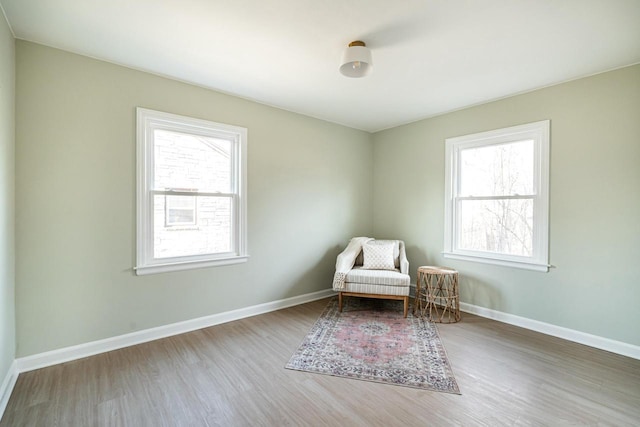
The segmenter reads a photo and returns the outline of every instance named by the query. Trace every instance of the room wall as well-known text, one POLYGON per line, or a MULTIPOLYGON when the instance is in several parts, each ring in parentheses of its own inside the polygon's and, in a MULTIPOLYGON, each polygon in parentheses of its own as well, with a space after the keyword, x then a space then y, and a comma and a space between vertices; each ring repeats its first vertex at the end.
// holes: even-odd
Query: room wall
MULTIPOLYGON (((15 140, 14 126, 15 104, 15 44, 13 35, 0 9, 0 387, 4 380, 14 359, 16 346, 15 321, 15 249, 14 174, 15 140)), ((2 391, 0 388, 0 400, 2 391)))
POLYGON ((640 345, 640 309, 640 124, 640 64, 432 118, 374 134, 374 233, 378 236, 398 236, 406 241, 412 273, 421 265, 447 265, 459 270, 461 278, 461 301, 471 304, 635 345, 640 345), (547 273, 543 273, 443 258, 444 190, 444 142, 446 138, 537 121, 551 119, 550 224, 550 262, 554 267, 547 273))
POLYGON ((372 229, 371 196, 372 146, 369 134, 168 79, 27 42, 17 40, 16 169, 17 249, 17 353, 19 357, 330 288, 336 256, 351 236, 369 233, 372 229), (248 236, 250 260, 243 264, 137 277, 132 270, 135 260, 135 110, 137 106, 246 127, 248 132, 248 236))

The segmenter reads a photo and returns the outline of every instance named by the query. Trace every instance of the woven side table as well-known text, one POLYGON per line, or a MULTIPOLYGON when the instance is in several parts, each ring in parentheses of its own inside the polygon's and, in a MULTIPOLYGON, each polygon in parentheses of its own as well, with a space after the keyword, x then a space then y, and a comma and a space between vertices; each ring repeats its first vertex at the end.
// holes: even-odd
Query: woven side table
POLYGON ((441 323, 452 323, 460 321, 458 277, 458 271, 444 267, 423 266, 418 268, 415 299, 414 304, 414 315, 426 316, 429 321, 441 323))

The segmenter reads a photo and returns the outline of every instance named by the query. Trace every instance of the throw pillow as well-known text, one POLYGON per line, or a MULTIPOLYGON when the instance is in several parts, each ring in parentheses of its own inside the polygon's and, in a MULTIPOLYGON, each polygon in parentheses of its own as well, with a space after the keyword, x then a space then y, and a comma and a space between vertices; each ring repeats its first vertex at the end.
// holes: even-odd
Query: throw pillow
POLYGON ((384 270, 395 270, 394 259, 394 247, 393 243, 382 244, 369 242, 363 245, 363 254, 364 256, 363 269, 384 270))
POLYGON ((394 263, 396 268, 400 267, 399 266, 399 241, 397 240, 373 240, 367 243, 374 244, 393 244, 394 249, 393 253, 394 263))

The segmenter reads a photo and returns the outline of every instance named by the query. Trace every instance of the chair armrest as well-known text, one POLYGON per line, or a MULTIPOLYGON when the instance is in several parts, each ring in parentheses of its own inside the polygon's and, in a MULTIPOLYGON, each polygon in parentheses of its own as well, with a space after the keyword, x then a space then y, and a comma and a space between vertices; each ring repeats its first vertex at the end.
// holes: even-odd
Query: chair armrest
POLYGON ((347 254, 347 249, 343 250, 344 251, 339 254, 338 255, 336 261, 336 270, 340 268, 338 267, 343 264, 348 255, 347 254))
POLYGON ((403 274, 409 274, 409 263, 407 258, 405 249, 404 242, 400 241, 399 250, 399 262, 400 272, 403 274))

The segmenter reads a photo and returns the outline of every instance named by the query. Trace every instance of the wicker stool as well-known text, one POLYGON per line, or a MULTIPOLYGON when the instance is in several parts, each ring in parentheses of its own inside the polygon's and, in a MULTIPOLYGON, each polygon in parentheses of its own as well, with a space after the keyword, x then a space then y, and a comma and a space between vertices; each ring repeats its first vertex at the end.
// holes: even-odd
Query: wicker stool
POLYGON ((418 272, 414 305, 414 315, 418 313, 421 316, 427 316, 429 321, 441 323, 452 323, 460 321, 458 278, 458 271, 449 268, 443 267, 422 266, 418 268, 418 272))

